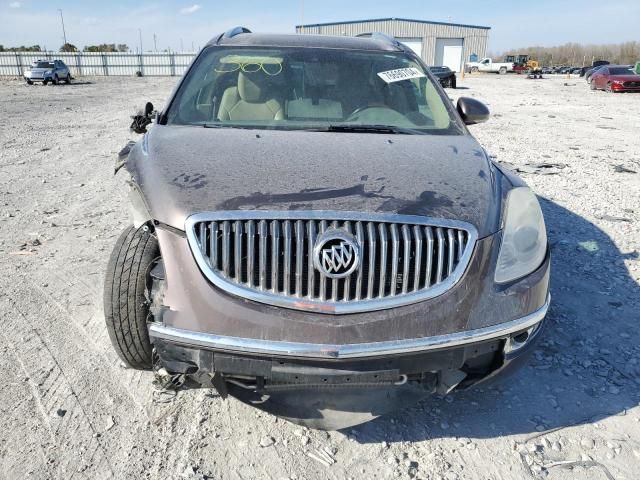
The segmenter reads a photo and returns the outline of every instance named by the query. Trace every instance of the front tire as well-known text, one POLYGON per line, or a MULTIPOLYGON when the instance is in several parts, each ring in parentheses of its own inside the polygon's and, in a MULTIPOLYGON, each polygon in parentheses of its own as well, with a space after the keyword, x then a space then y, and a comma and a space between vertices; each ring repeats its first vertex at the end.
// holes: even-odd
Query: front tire
POLYGON ((449 87, 453 89, 456 89, 456 79, 455 77, 451 77, 449 81, 449 87))
POLYGON ((145 225, 138 229, 131 226, 124 230, 116 243, 108 263, 104 288, 104 312, 108 332, 112 345, 125 364, 134 369, 149 369, 152 365, 152 350, 147 327, 147 319, 149 315, 148 284, 149 274, 160 254, 159 246, 156 238, 145 225))
POLYGON ((53 84, 55 85, 58 85, 59 83, 59 79, 57 75, 56 74, 53 80, 53 84))
POLYGON ((71 75, 69 74, 67 74, 65 81, 66 84, 71 84, 71 75))
POLYGON ((26 83, 29 85, 33 85, 33 81, 31 80, 26 80, 26 83))
POLYGON ((501 67, 499 70, 499 75, 503 75, 507 73, 507 68, 505 67, 501 67))

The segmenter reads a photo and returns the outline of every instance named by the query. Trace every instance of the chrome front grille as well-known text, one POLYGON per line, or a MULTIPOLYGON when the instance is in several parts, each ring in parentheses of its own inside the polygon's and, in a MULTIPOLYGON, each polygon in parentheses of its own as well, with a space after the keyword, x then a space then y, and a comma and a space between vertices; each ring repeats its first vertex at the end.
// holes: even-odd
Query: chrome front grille
POLYGON ((248 212, 243 211, 193 215, 187 222, 187 234, 191 248, 202 271, 217 286, 236 295, 265 303, 292 308, 330 313, 350 313, 387 308, 412 303, 441 294, 457 282, 468 264, 477 236, 474 227, 462 222, 431 219, 415 216, 366 215, 346 212, 248 212), (359 267, 345 278, 328 278, 314 267, 313 254, 317 238, 328 229, 339 230, 350 233, 359 246, 359 267))

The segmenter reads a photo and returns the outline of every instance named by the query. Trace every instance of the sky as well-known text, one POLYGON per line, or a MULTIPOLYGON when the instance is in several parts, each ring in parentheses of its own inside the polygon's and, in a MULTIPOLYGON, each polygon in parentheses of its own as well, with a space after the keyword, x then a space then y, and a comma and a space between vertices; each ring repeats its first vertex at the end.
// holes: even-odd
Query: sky
POLYGON ((141 31, 143 51, 154 50, 154 35, 157 49, 188 50, 202 46, 216 34, 240 24, 256 32, 294 32, 297 24, 394 17, 490 26, 489 51, 497 53, 513 48, 532 46, 553 46, 569 42, 590 43, 615 43, 640 39, 640 0, 535 0, 459 0, 455 1, 407 0, 384 1, 360 0, 143 0, 134 1, 114 0, 0 0, 0 44, 6 47, 37 44, 48 49, 57 49, 63 44, 59 8, 63 12, 67 41, 81 48, 86 45, 105 43, 126 43, 132 49, 139 48, 141 31))

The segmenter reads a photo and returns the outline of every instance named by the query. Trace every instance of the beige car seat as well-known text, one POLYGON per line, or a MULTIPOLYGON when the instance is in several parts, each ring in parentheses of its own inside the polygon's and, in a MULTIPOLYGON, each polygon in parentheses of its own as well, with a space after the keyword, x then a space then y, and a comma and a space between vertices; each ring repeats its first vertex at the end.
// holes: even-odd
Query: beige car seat
POLYGON ((248 73, 244 72, 239 72, 237 87, 230 87, 225 90, 222 97, 217 118, 221 121, 252 121, 279 120, 284 119, 282 104, 275 96, 269 84, 272 79, 261 71, 248 73))

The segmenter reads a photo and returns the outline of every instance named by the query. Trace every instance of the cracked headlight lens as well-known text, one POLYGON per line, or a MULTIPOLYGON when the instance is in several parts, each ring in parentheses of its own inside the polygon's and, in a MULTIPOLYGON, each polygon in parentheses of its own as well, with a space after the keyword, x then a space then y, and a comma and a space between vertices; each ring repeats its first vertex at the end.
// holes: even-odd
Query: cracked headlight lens
POLYGON ((547 246, 547 238, 544 220, 538 200, 528 187, 518 187, 510 191, 507 197, 503 229, 503 235, 495 275, 495 280, 498 284, 512 281, 527 275, 537 269, 545 258, 547 246))

